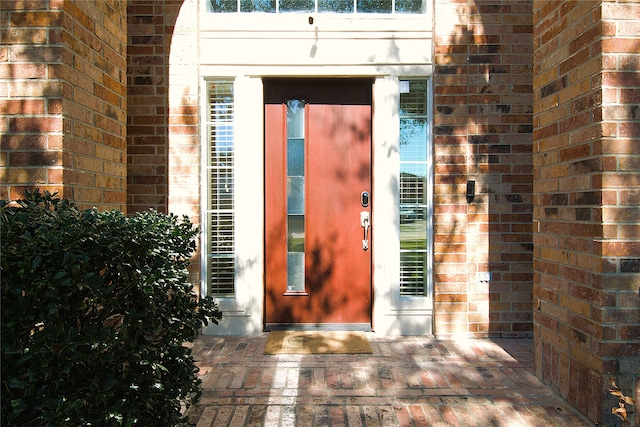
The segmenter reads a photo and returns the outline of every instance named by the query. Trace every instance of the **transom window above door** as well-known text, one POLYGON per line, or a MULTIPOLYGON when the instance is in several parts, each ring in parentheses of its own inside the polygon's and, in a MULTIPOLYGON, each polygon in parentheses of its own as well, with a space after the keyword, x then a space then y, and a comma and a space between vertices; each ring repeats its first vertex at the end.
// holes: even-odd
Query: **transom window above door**
POLYGON ((214 13, 253 13, 257 12, 268 13, 288 13, 292 12, 313 13, 376 14, 426 14, 426 0, 206 0, 207 10, 214 13))

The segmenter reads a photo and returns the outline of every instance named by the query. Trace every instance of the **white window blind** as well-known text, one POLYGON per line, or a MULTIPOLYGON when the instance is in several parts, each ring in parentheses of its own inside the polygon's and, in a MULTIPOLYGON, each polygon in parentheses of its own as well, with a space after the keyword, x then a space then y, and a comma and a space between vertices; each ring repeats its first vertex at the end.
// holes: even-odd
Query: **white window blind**
POLYGON ((221 297, 235 296, 234 279, 235 275, 235 235, 234 212, 234 104, 233 81, 209 81, 208 86, 209 111, 207 120, 208 154, 207 168, 208 184, 207 231, 207 271, 208 279, 207 288, 210 295, 221 297))

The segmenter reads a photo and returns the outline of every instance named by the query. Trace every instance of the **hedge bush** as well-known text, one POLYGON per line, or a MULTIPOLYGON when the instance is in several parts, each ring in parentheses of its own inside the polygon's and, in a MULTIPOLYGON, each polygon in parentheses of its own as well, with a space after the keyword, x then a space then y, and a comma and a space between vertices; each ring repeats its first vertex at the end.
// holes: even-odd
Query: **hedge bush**
POLYGON ((200 384, 191 351, 182 343, 193 340, 199 328, 209 321, 217 324, 222 315, 211 298, 198 299, 187 281, 187 265, 196 245, 197 231, 187 219, 150 211, 128 217, 117 211, 78 210, 74 204, 47 193, 35 191, 15 203, 0 202, 1 283, 2 425, 95 426, 171 426, 186 422, 184 409, 200 397, 200 384))

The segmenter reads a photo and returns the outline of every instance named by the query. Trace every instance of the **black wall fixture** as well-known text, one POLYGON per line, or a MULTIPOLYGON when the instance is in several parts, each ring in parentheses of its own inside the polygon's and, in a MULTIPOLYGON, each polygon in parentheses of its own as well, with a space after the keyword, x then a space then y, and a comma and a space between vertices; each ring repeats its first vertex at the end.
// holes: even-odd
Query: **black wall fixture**
POLYGON ((475 195, 475 181, 473 180, 468 180, 467 182, 466 193, 466 197, 467 203, 471 203, 474 199, 475 195))

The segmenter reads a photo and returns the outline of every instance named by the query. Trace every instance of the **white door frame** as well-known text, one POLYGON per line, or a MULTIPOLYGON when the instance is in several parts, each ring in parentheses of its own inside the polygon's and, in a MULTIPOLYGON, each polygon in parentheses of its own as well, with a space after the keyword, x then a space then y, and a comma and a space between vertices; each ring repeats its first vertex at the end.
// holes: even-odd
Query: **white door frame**
MULTIPOLYGON (((432 330, 433 312, 432 296, 425 298, 401 299, 399 295, 399 231, 398 208, 400 172, 399 165, 399 80, 407 78, 426 78, 432 75, 432 24, 430 12, 423 16, 361 16, 333 14, 315 14, 312 26, 306 14, 212 14, 200 12, 198 48, 198 71, 202 84, 200 103, 202 113, 207 109, 206 78, 228 78, 234 80, 235 112, 235 203, 236 297, 218 299, 223 315, 222 323, 205 328, 205 333, 254 335, 263 332, 264 274, 264 200, 263 77, 369 77, 373 79, 372 229, 376 240, 372 263, 373 297, 373 329, 380 334, 430 334, 432 330)), ((206 155, 207 133, 202 131, 202 155, 206 155)), ((201 206, 207 206, 203 191, 201 206)), ((202 290, 206 293, 206 283, 202 283, 202 290)), ((203 175, 201 183, 209 179, 203 175)))

